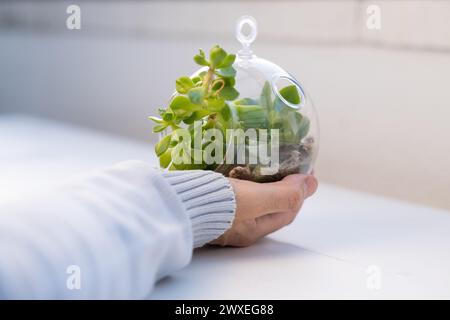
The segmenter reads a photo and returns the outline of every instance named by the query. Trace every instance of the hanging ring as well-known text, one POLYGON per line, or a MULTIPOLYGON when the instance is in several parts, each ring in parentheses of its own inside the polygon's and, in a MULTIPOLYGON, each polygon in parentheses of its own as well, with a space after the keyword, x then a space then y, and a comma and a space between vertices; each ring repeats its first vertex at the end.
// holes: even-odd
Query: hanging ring
POLYGON ((251 16, 246 15, 241 17, 240 17, 238 21, 237 20, 236 31, 236 37, 239 42, 245 47, 249 47, 252 42, 256 39, 257 33, 257 23, 255 19, 251 16), (250 29, 250 33, 246 36, 243 32, 243 28, 247 25, 250 29))

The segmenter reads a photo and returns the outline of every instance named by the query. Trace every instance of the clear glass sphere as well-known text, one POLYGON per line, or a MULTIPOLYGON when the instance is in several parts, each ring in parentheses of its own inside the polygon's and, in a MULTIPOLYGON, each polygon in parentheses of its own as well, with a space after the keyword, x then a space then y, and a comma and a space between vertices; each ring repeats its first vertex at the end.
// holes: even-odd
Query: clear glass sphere
MULTIPOLYGON (((250 44, 256 39, 256 22, 252 17, 244 16, 238 22, 236 30, 236 37, 243 47, 237 54, 233 67, 236 71, 233 84, 238 93, 233 99, 227 99, 225 109, 221 111, 219 116, 222 123, 223 134, 228 138, 225 128, 234 130, 235 136, 229 140, 225 139, 223 157, 224 161, 206 167, 231 177, 261 182, 277 181, 290 174, 297 173, 311 174, 317 156, 319 141, 319 129, 316 113, 311 99, 302 85, 294 77, 279 66, 269 61, 257 57, 250 48, 250 44), (249 34, 244 34, 242 29, 246 26, 250 26, 249 34), (236 132, 244 135, 242 141, 237 137, 236 132), (240 157, 240 151, 244 153, 244 158, 240 157)), ((200 69, 192 75, 191 79, 197 78, 207 71, 208 67, 200 69)), ((175 93, 174 97, 180 94, 175 93)))
POLYGON ((274 63, 257 57, 249 52, 240 52, 233 67, 237 70, 235 87, 239 93, 239 98, 231 106, 235 120, 246 129, 250 127, 271 130, 278 130, 279 138, 279 169, 273 174, 268 174, 264 176, 259 176, 259 172, 252 172, 250 179, 257 181, 271 181, 278 180, 289 174, 296 173, 311 174, 318 153, 319 139, 319 129, 317 117, 312 100, 300 83, 290 74, 274 63), (264 119, 255 111, 255 121, 247 120, 248 114, 252 112, 251 107, 257 110, 261 108, 264 119), (239 101, 245 101, 240 106, 239 101), (250 125, 245 124, 250 121, 250 125))

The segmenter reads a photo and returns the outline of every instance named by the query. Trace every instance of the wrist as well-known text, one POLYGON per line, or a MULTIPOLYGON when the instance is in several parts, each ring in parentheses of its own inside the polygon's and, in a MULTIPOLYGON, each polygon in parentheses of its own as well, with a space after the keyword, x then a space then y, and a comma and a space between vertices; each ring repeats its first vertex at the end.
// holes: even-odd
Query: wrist
POLYGON ((186 213, 190 220, 192 229, 193 243, 194 248, 200 247, 216 239, 231 227, 235 213, 236 203, 232 185, 229 179, 225 178, 222 174, 211 171, 191 170, 193 171, 174 171, 164 172, 163 175, 175 190, 181 201, 186 213))

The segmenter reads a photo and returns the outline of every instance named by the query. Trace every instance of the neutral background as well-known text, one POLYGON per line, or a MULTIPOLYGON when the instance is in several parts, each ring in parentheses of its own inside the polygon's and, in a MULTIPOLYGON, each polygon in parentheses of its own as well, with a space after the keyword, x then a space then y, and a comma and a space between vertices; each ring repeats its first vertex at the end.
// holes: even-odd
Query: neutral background
POLYGON ((172 91, 176 77, 193 72, 195 68, 191 58, 199 47, 208 48, 217 42, 231 52, 239 49, 233 33, 235 21, 243 14, 253 15, 259 22, 259 35, 254 47, 256 54, 279 64, 296 76, 305 86, 315 102, 321 124, 321 147, 316 172, 321 180, 339 185, 433 206, 450 209, 450 1, 224 1, 4 1, 0 2, 0 113, 25 112, 151 142, 155 140, 147 116, 166 103, 172 91), (66 25, 66 8, 70 3, 81 6, 82 30, 67 30, 66 25), (372 3, 381 7, 381 30, 368 30, 366 9, 372 3))

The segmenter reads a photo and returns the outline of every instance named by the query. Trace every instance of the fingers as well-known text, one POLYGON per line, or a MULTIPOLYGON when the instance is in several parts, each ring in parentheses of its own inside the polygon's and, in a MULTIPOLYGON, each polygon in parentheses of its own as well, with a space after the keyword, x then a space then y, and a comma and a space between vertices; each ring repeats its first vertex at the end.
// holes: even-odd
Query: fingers
POLYGON ((234 223, 234 226, 218 238, 209 244, 222 246, 245 247, 251 245, 261 238, 272 233, 293 222, 298 212, 284 212, 282 213, 270 213, 252 220, 247 220, 236 223, 234 223))
POLYGON ((298 212, 292 212, 272 213, 256 218, 257 228, 257 238, 263 237, 278 230, 287 225, 293 222, 298 212))
POLYGON ((312 175, 293 174, 293 175, 286 176, 284 179, 276 183, 284 183, 290 185, 294 189, 300 184, 304 185, 303 186, 303 194, 305 199, 313 195, 316 191, 318 187, 318 183, 316 178, 312 175))
POLYGON ((282 180, 277 182, 260 185, 259 189, 261 196, 261 200, 263 204, 262 212, 263 214, 280 212, 297 212, 305 199, 313 194, 317 188, 317 181, 315 177, 298 174, 293 175, 289 175, 282 180))
POLYGON ((313 194, 317 188, 317 181, 315 177, 301 174, 294 174, 286 177, 281 181, 270 183, 258 183, 247 181, 234 179, 230 179, 236 197, 236 201, 238 205, 238 213, 236 216, 237 219, 249 219, 263 216, 269 213, 284 212, 297 212, 305 199, 313 194))
POLYGON ((275 183, 277 184, 276 188, 282 188, 285 193, 281 198, 281 203, 274 203, 274 206, 269 205, 267 209, 276 211, 256 218, 258 237, 263 237, 278 230, 287 225, 293 222, 299 211, 305 199, 313 194, 317 190, 318 184, 316 178, 312 176, 306 176, 298 174, 285 177, 282 181, 275 183))
POLYGON ((235 194, 237 207, 234 221, 232 227, 217 239, 211 242, 211 244, 226 246, 244 247, 252 244, 260 238, 265 236, 291 223, 295 218, 303 203, 304 199, 310 196, 316 191, 318 184, 314 176, 296 174, 285 177, 282 181, 264 184, 241 180, 234 179, 230 179, 235 194))

